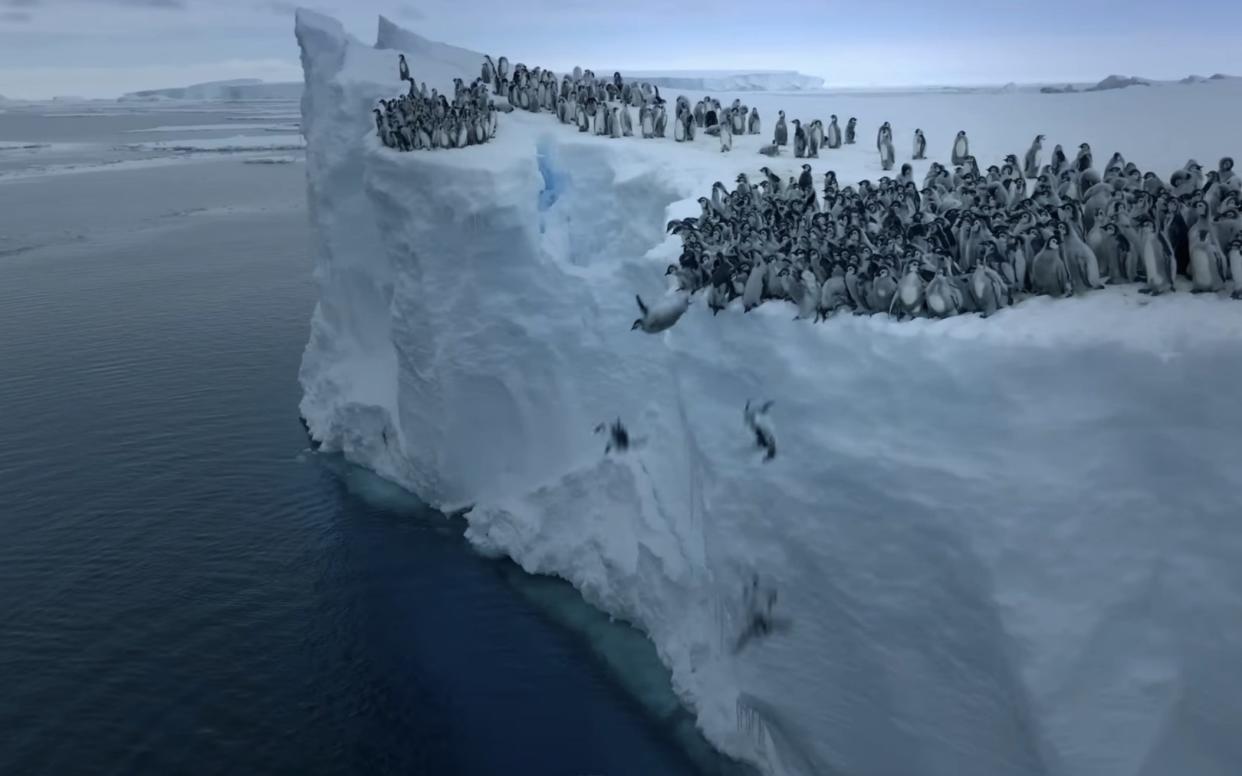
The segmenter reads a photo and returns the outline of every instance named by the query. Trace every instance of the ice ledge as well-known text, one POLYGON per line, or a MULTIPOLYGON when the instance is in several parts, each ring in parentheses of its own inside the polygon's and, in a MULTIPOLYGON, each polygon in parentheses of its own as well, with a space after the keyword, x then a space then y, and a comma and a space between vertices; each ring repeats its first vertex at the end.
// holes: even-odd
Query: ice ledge
POLYGON ((1227 715, 1238 686, 1242 538, 1234 525, 1242 479, 1237 461, 1240 305, 1183 295, 1147 300, 1117 290, 1080 300, 1028 302, 986 321, 971 317, 900 324, 880 318, 847 318, 812 327, 781 305, 714 316, 700 303, 664 336, 631 333, 632 291, 656 294, 675 243, 663 239, 664 220, 694 212, 687 200, 728 175, 732 161, 699 148, 583 137, 528 116, 508 115, 496 142, 464 151, 401 155, 376 145, 366 118, 369 100, 397 89, 389 55, 362 46, 318 18, 298 31, 307 71, 308 196, 320 243, 316 272, 321 292, 302 369, 303 409, 316 438, 442 506, 474 503, 467 536, 485 551, 508 554, 527 570, 569 578, 593 604, 648 632, 703 731, 718 746, 777 773, 1043 774, 1133 776, 1172 771, 1189 747, 1200 750, 1198 774, 1226 773, 1237 744, 1198 729, 1197 718, 1227 715), (753 568, 777 585, 792 631, 734 655, 739 590, 753 568), (781 455, 767 466, 757 461, 741 423, 741 405, 752 397, 774 398, 781 455), (623 456, 606 457, 593 425, 620 415, 641 444, 623 456))

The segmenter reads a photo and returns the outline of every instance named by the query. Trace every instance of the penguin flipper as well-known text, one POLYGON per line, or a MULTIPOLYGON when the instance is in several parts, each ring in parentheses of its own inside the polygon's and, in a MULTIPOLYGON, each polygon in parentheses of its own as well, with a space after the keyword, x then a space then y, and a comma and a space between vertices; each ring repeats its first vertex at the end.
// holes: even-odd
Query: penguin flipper
POLYGON ((645 316, 648 314, 648 309, 647 307, 639 295, 636 294, 636 298, 637 304, 642 314, 645 316))

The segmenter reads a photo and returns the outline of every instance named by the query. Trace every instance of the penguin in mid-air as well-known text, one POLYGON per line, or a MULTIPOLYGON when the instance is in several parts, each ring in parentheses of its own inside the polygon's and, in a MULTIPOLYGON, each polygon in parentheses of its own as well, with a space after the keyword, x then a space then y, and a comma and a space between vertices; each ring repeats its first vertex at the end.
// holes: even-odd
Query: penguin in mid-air
POLYGON ((606 445, 605 452, 606 455, 614 451, 621 452, 625 452, 630 447, 630 439, 628 431, 622 424, 619 418, 610 424, 606 423, 602 423, 596 426, 594 430, 596 434, 607 432, 609 435, 609 440, 606 445))
POLYGON ((916 128, 914 136, 913 153, 912 159, 916 160, 921 160, 925 159, 926 141, 921 129, 916 128))
POLYGON ((640 329, 646 333, 652 334, 664 331, 672 327, 688 309, 690 301, 690 294, 676 293, 668 296, 649 308, 637 294, 636 299, 642 317, 635 320, 632 326, 632 330, 640 329))
POLYGON ((764 462, 771 461, 776 455, 777 450, 774 432, 768 415, 774 403, 770 400, 754 407, 748 399, 744 409, 744 423, 754 436, 755 446, 764 451, 764 462))
POLYGON ((399 54, 399 75, 401 80, 413 82, 411 78, 409 68, 404 54, 399 54))

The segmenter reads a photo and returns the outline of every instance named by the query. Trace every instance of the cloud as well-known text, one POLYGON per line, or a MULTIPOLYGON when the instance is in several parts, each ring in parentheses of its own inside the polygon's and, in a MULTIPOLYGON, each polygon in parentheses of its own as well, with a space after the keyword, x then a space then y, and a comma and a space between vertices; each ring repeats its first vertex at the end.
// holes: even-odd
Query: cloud
POLYGON ((32 17, 30 13, 18 11, 8 11, 6 12, 0 12, 0 22, 17 23, 27 23, 31 21, 32 17))

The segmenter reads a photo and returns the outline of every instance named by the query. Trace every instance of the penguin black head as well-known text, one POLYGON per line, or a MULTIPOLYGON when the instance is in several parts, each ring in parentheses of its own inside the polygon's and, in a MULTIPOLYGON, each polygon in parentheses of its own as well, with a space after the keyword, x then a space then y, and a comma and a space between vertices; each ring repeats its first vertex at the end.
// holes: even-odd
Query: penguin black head
POLYGON ((1234 166, 1234 160, 1230 157, 1225 157, 1220 160, 1219 169, 1223 172, 1227 172, 1232 170, 1234 166))

